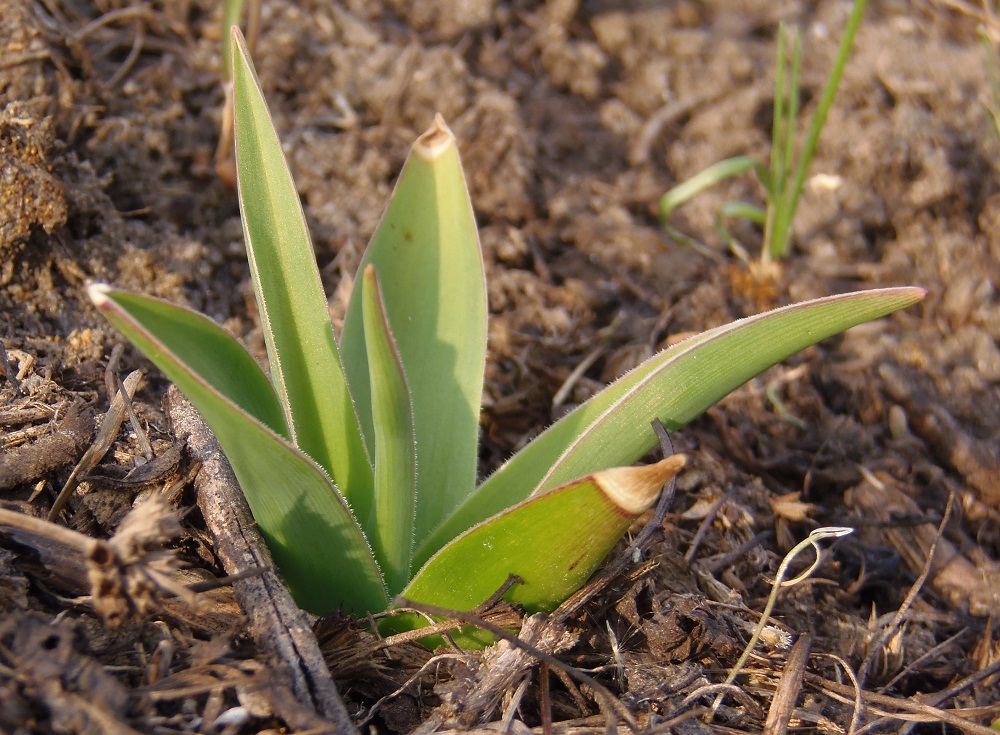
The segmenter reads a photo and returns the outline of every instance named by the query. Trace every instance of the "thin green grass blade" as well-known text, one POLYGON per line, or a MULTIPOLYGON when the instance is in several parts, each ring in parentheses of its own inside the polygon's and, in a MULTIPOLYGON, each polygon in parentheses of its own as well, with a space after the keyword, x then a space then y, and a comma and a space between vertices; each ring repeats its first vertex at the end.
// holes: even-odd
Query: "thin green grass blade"
MULTIPOLYGON (((495 594, 513 573, 523 581, 506 592, 504 599, 522 606, 529 612, 551 611, 585 583, 635 519, 655 502, 664 483, 684 466, 684 455, 675 455, 651 466, 608 469, 536 496, 480 524, 452 541, 426 563, 401 595, 408 600, 463 611, 471 610, 495 594)), ((482 645, 491 642, 490 635, 469 630, 464 643, 482 645)), ((407 628, 421 621, 409 616, 407 628)))
MULTIPOLYGON (((377 268, 387 315, 410 388, 418 468, 415 534, 419 542, 475 487, 479 417, 485 362, 486 338, 486 291, 482 259, 475 222, 454 138, 440 117, 415 144, 401 174, 388 207, 362 261, 362 269, 371 263, 377 268)), ((360 294, 353 293, 347 312, 341 343, 343 362, 368 442, 374 434, 360 294)))
POLYGON ((855 0, 838 48, 838 52, 825 84, 819 101, 810 121, 810 125, 801 151, 797 161, 793 180, 788 188, 787 203, 783 209, 781 219, 776 218, 774 236, 764 251, 767 258, 781 258, 787 254, 792 224, 808 171, 815 153, 819 138, 836 95, 858 29, 868 0, 855 0))
POLYGON ((360 614, 383 610, 389 601, 372 553, 345 502, 322 469, 283 437, 283 418, 278 401, 266 377, 241 345, 208 319, 196 313, 159 300, 126 293, 101 285, 90 287, 90 296, 101 312, 186 394, 208 423, 225 452, 282 575, 299 604, 318 615, 340 606, 360 614))
MULTIPOLYGON (((792 195, 791 182, 797 124, 800 104, 801 38, 799 32, 792 34, 792 47, 789 79, 786 86, 783 73, 780 90, 775 91, 782 97, 783 117, 775 119, 772 154, 772 168, 777 170, 772 189, 768 191, 768 213, 762 247, 762 259, 766 262, 775 250, 774 245, 789 237, 791 222, 790 207, 797 204, 792 195)), ((779 35, 778 64, 783 69, 787 52, 783 23, 779 35)))
POLYGON ((649 423, 656 417, 671 431, 685 425, 734 389, 768 368, 810 345, 856 325, 883 316, 922 300, 924 289, 903 287, 857 292, 795 304, 709 330, 656 355, 557 422, 520 451, 487 480, 418 548, 414 563, 420 565, 449 540, 471 526, 535 493, 602 468, 631 464, 647 453, 657 442, 649 423))
POLYGON ((666 223, 670 215, 675 209, 707 189, 722 181, 742 174, 750 170, 757 170, 762 179, 766 181, 768 177, 758 162, 747 156, 740 156, 721 161, 707 168, 666 192, 660 199, 659 208, 661 222, 666 223))
POLYGON ((727 219, 732 218, 743 219, 759 225, 764 224, 766 217, 766 211, 757 206, 741 201, 732 201, 726 203, 720 207, 718 214, 719 219, 727 219))
POLYGON ((322 286, 303 212, 246 48, 238 30, 234 29, 235 140, 240 201, 248 256, 274 383, 284 409, 293 442, 330 474, 360 518, 368 517, 374 478, 342 368, 322 286))
POLYGON ((240 25, 242 19, 245 0, 225 0, 222 4, 222 17, 220 26, 222 33, 222 58, 224 69, 225 80, 231 81, 233 77, 233 40, 230 30, 234 25, 240 25))
POLYGON ((776 200, 784 186, 784 181, 787 170, 787 165, 785 140, 788 136, 788 127, 786 113, 786 108, 788 91, 785 78, 786 58, 786 26, 782 21, 778 27, 777 53, 775 67, 775 81, 772 126, 771 166, 770 170, 772 187, 767 191, 772 202, 776 200))
POLYGON ((363 271, 362 295, 363 317, 372 395, 371 400, 374 424, 375 489, 371 515, 366 524, 366 535, 381 566, 390 595, 398 594, 410 579, 413 548, 413 527, 416 502, 416 473, 411 401, 402 365, 385 314, 375 267, 369 264, 363 271))
POLYGON ((787 115, 784 127, 783 140, 784 149, 782 164, 784 168, 782 175, 782 185, 779 196, 785 196, 794 156, 795 136, 800 110, 801 100, 801 58, 802 46, 801 33, 795 32, 792 38, 792 54, 790 66, 790 77, 787 92, 787 115))
POLYGON ((995 136, 1000 139, 1000 72, 992 43, 989 35, 984 27, 980 27, 977 31, 977 35, 983 48, 984 53, 986 73, 989 90, 989 101, 981 103, 987 115, 995 136))

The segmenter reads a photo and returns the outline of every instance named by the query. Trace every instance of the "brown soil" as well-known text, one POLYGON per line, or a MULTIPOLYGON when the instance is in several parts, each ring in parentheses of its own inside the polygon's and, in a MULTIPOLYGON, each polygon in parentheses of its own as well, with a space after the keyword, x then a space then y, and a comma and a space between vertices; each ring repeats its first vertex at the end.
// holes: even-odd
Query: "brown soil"
MULTIPOLYGON (((680 732, 760 732, 772 706, 801 731, 846 732, 876 721, 881 729, 982 732, 999 717, 997 612, 1000 608, 1000 301, 1000 143, 983 105, 990 93, 978 11, 961 3, 879 2, 868 8, 796 220, 794 250, 770 284, 751 277, 714 234, 713 215, 728 200, 762 201, 751 178, 726 182, 680 210, 672 224, 707 245, 707 254, 668 241, 655 217, 658 198, 670 186, 731 155, 768 156, 777 22, 783 20, 804 30, 806 110, 819 94, 850 7, 846 2, 494 2, 265 2, 257 67, 306 209, 335 318, 410 143, 441 111, 459 138, 489 268, 490 356, 483 418, 484 472, 567 408, 551 401, 575 367, 596 348, 598 358, 568 393, 570 405, 677 337, 791 301, 874 286, 916 284, 930 290, 923 304, 815 347, 749 383, 673 438, 690 457, 673 514, 648 552, 571 617, 559 659, 596 677, 624 707, 615 709, 592 688, 528 656, 487 703, 469 704, 496 654, 445 655, 421 671, 429 655, 409 643, 372 653, 365 628, 326 621, 319 627, 339 689, 354 720, 389 733, 474 726, 512 716, 511 728, 539 727, 549 711, 559 732, 625 727, 624 716, 680 732), (807 582, 782 592, 772 621, 800 641, 792 651, 765 641, 710 725, 703 716, 749 638, 786 550, 819 525, 855 526, 807 582), (846 671, 863 673, 864 708, 855 715, 855 690, 846 671), (792 678, 804 688, 788 702, 779 695, 792 678), (420 671, 408 689, 368 710, 420 671)), ((0 0, 0 335, 8 357, 0 399, 0 506, 44 517, 103 422, 110 403, 104 372, 119 337, 90 306, 83 287, 96 279, 193 306, 219 320, 261 354, 235 195, 216 175, 213 159, 221 108, 219 3, 197 0, 170 3, 0 0)), ((281 688, 284 674, 259 648, 228 588, 166 599, 90 595, 79 538, 125 539, 121 519, 136 499, 166 487, 173 506, 194 509, 190 459, 181 452, 163 407, 165 380, 127 345, 113 373, 147 370, 134 404, 153 462, 128 423, 78 489, 59 521, 80 533, 54 551, 45 535, 0 537, 0 733, 321 732, 322 722, 281 688)), ((225 575, 199 510, 189 511, 170 546, 191 582, 225 575)), ((753 254, 760 231, 736 223, 733 232, 753 254)), ((169 564, 136 544, 135 564, 169 564)))

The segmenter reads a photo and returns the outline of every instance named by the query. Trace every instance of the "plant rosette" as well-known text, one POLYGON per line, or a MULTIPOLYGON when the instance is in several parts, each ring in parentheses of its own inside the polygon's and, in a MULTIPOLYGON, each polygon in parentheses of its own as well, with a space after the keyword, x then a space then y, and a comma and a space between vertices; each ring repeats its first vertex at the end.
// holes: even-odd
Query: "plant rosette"
MULTIPOLYGON (((237 176, 246 245, 270 365, 268 376, 241 343, 208 318, 181 306, 97 284, 89 292, 100 311, 187 395, 219 439, 281 573, 300 606, 320 615, 338 608, 359 615, 386 611, 395 597, 468 612, 492 596, 512 574, 524 581, 509 588, 503 598, 529 612, 553 610, 589 578, 635 519, 654 504, 662 485, 684 465, 682 456, 645 466, 632 466, 657 444, 651 421, 658 418, 669 431, 677 429, 766 368, 831 335, 920 301, 922 289, 905 287, 859 292, 804 302, 712 329, 659 353, 552 425, 484 481, 477 483, 479 416, 485 369, 487 304, 484 266, 473 213, 454 136, 439 116, 413 146, 381 221, 362 260, 339 340, 334 333, 302 208, 242 37, 233 29, 234 108, 237 176)), ((493 639, 483 632, 466 631, 455 639, 467 646, 481 646, 493 639)), ((425 625, 421 618, 399 615, 392 623, 401 629, 425 625)))

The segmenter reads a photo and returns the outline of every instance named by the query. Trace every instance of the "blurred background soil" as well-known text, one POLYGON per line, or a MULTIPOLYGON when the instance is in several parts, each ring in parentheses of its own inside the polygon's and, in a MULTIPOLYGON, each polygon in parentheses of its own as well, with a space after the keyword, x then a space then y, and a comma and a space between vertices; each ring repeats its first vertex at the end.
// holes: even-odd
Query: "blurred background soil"
MULTIPOLYGON (((1000 605, 1000 301, 1000 140, 989 122, 988 54, 999 55, 1000 23, 971 2, 873 2, 866 12, 796 218, 793 250, 774 278, 763 282, 718 239, 712 218, 727 200, 764 201, 755 179, 727 181, 679 210, 671 224, 707 246, 701 251, 669 241, 655 216, 661 193, 721 159, 744 154, 768 160, 777 22, 802 29, 805 110, 818 98, 850 8, 849 2, 553 0, 264 2, 256 66, 305 208, 335 322, 343 312, 352 277, 412 140, 441 112, 458 138, 487 261, 491 319, 482 449, 484 474, 556 418, 653 352, 685 336, 777 305, 862 288, 913 284, 930 291, 924 303, 816 346, 750 382, 673 438, 692 460, 663 534, 629 578, 581 615, 566 660, 598 674, 645 727, 676 715, 678 733, 723 730, 680 715, 686 695, 723 679, 748 638, 784 553, 818 525, 856 526, 809 582, 782 593, 775 615, 783 629, 815 638, 792 726, 804 731, 847 732, 855 695, 827 685, 848 678, 828 654, 868 671, 866 690, 941 708, 983 729, 999 717, 997 615, 1000 605), (905 618, 887 627, 910 592, 905 618), (587 359, 591 367, 567 385, 575 367, 587 359)), ((8 358, 0 398, 0 490, 4 508, 45 516, 110 405, 104 370, 120 338, 89 305, 84 286, 97 280, 190 305, 221 321, 263 358, 235 194, 216 174, 214 161, 222 104, 219 2, 0 0, 0 336, 8 358)), ((269 676, 225 587, 196 609, 181 603, 113 629, 23 546, 0 539, 0 730, 8 732, 299 732, 314 727, 245 695, 269 676)), ((163 407, 165 380, 127 344, 116 370, 146 369, 135 407, 153 453, 147 457, 128 423, 60 520, 87 535, 108 538, 138 495, 171 484, 174 506, 194 506, 184 459, 176 456, 140 484, 125 473, 177 447, 163 407)), ((419 669, 427 655, 390 652, 334 674, 355 720, 419 669)), ((419 685, 380 707, 369 723, 381 732, 409 732, 427 718, 471 663, 425 672, 419 685)), ((739 732, 759 732, 787 652, 763 645, 745 694, 763 710, 730 699, 716 723, 739 732)), ((188 511, 172 548, 199 579, 223 576, 198 511, 188 511)), ((605 730, 594 699, 553 678, 552 716, 581 729, 605 730)), ((861 720, 900 732, 899 710, 882 701, 861 720)), ((541 696, 533 685, 524 693, 517 719, 538 727, 541 696)), ((736 222, 733 233, 753 256, 759 251, 760 231, 736 222)), ((442 728, 498 720, 502 706, 442 728)), ((954 724, 915 725, 918 731, 976 731, 954 724)))

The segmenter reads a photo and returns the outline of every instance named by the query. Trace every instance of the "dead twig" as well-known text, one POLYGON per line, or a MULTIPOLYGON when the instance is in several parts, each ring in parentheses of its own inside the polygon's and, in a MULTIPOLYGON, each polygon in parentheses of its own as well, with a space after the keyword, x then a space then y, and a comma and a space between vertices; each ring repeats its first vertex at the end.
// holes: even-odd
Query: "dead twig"
POLYGON ((994 614, 1000 601, 1000 572, 993 563, 977 564, 967 558, 958 545, 940 536, 922 510, 907 492, 905 487, 899 487, 891 478, 866 472, 864 482, 849 490, 845 496, 845 502, 859 514, 883 524, 885 535, 913 573, 919 576, 926 567, 933 546, 934 553, 929 580, 930 586, 957 608, 977 617, 985 618, 994 614), (924 520, 905 529, 899 525, 907 519, 924 520))
MULTIPOLYGON (((883 709, 877 711, 881 716, 909 722, 942 722, 958 728, 969 735, 996 735, 996 731, 989 727, 970 721, 966 717, 995 716, 1000 709, 1000 705, 986 707, 955 710, 945 710, 930 706, 922 702, 909 699, 896 698, 871 692, 861 691, 861 698, 869 709, 874 705, 883 708, 891 708, 900 712, 893 712, 883 709)), ((818 675, 806 673, 806 681, 838 700, 848 702, 853 701, 859 689, 835 682, 818 675)), ((869 730, 869 725, 858 731, 858 735, 869 730)))
POLYGON ((125 418, 126 413, 124 396, 133 397, 142 376, 141 371, 137 370, 129 374, 124 381, 125 392, 116 394, 106 415, 97 436, 92 444, 77 463, 56 499, 48 515, 48 521, 55 521, 68 502, 82 477, 88 473, 97 465, 111 447, 125 418))
POLYGON ((875 660, 877 653, 902 624, 907 612, 919 594, 931 572, 935 554, 940 540, 950 518, 956 495, 950 493, 943 517, 938 527, 937 532, 929 550, 922 570, 908 591, 906 596, 889 625, 884 628, 877 639, 873 641, 869 651, 857 674, 859 683, 859 688, 863 688, 868 674, 875 660))
MULTIPOLYGON (((951 698, 966 689, 1000 671, 1000 660, 997 660, 991 665, 969 676, 939 692, 924 696, 924 702, 931 706, 937 706, 951 698)), ((900 735, 906 735, 913 727, 908 725, 900 731, 900 735)), ((877 723, 872 723, 873 727, 877 723)))
POLYGON ((701 542, 704 538, 707 532, 722 506, 735 495, 735 487, 731 487, 728 491, 715 502, 699 526, 684 556, 685 561, 691 563, 701 542))
POLYGON ((885 693, 891 689, 897 683, 911 673, 917 670, 920 665, 926 661, 931 660, 937 656, 971 630, 966 626, 959 631, 943 641, 934 646, 910 663, 890 680, 879 688, 878 693, 885 693))
POLYGON ((95 420, 94 411, 80 402, 72 404, 58 423, 54 432, 47 426, 38 427, 46 432, 31 444, 18 447, 5 447, 0 457, 0 491, 44 476, 53 471, 73 463, 93 438, 95 420))
POLYGON ((808 661, 813 639, 811 634, 806 633, 799 636, 788 655, 787 659, 764 724, 763 735, 785 735, 804 679, 805 668, 808 661))
POLYGON ((125 409, 134 433, 139 443, 142 454, 148 460, 153 458, 153 450, 140 424, 129 394, 125 389, 122 379, 118 370, 118 365, 124 353, 124 347, 122 343, 117 343, 113 349, 105 370, 105 383, 108 397, 119 395, 123 397, 125 409))
POLYGON ((552 704, 549 686, 549 668, 547 663, 543 661, 540 665, 539 670, 539 695, 541 714, 543 735, 552 735, 552 704))
POLYGON ((143 617, 160 608, 160 598, 165 595, 181 598, 191 607, 195 602, 195 594, 176 578, 179 567, 175 551, 162 548, 164 542, 181 534, 178 513, 168 508, 165 496, 158 493, 129 511, 111 540, 96 539, 47 520, 0 508, 0 532, 38 553, 47 569, 55 569, 70 583, 89 591, 92 606, 110 627, 117 627, 133 616, 143 617))
MULTIPOLYGON (((735 684, 726 683, 712 684, 700 687, 686 696, 679 706, 671 713, 671 717, 675 717, 703 697, 715 695, 717 699, 726 695, 731 696, 746 708, 753 717, 761 720, 764 716, 764 712, 751 695, 735 684)), ((706 719, 713 717, 716 709, 714 705, 705 710, 706 719)))
POLYGON ((992 442, 979 439, 968 431, 934 398, 920 386, 920 381, 899 369, 885 364, 879 367, 879 372, 892 399, 901 405, 905 410, 915 434, 928 444, 932 451, 964 477, 983 503, 995 509, 1000 509, 1000 464, 992 442))
POLYGON ((305 613, 296 605, 284 583, 273 569, 273 562, 254 521, 234 475, 217 442, 200 415, 174 385, 168 391, 168 410, 178 436, 187 436, 189 451, 203 466, 195 482, 199 505, 215 541, 215 551, 229 574, 237 574, 251 567, 269 568, 273 570, 235 583, 234 593, 249 621, 249 627, 259 647, 278 662, 291 681, 291 689, 300 703, 309 707, 321 717, 331 722, 338 732, 353 735, 358 733, 338 693, 305 613))
POLYGON ((862 698, 862 692, 858 677, 850 665, 839 656, 832 654, 822 654, 827 657, 834 660, 844 671, 850 679, 854 687, 854 698, 851 723, 849 729, 852 733, 857 727, 864 710, 862 698))

